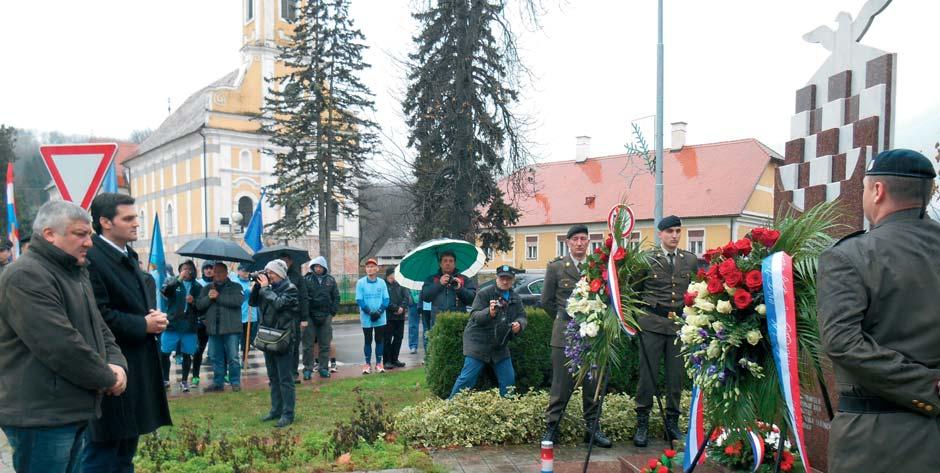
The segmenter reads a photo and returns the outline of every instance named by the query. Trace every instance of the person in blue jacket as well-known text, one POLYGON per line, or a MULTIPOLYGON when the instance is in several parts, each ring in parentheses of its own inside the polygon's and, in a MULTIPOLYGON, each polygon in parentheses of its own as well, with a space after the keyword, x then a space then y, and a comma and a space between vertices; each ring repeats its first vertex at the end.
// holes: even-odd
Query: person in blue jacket
POLYGON ((386 322, 385 311, 389 304, 389 294, 385 281, 377 277, 378 271, 378 265, 375 259, 371 258, 366 261, 365 268, 366 276, 358 280, 356 286, 356 302, 360 309, 360 319, 365 341, 364 346, 365 363, 362 370, 363 374, 369 374, 374 371, 371 363, 373 349, 372 344, 374 337, 375 345, 375 361, 374 370, 378 372, 384 372, 384 367, 382 361, 382 356, 384 348, 383 341, 383 333, 386 322))

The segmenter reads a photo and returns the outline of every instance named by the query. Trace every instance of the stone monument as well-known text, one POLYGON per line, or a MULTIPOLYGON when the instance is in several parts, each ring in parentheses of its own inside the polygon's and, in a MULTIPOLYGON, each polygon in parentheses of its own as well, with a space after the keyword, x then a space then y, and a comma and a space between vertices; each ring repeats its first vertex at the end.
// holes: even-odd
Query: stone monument
MULTIPOLYGON (((871 25, 874 17, 886 8, 892 0, 868 0, 854 19, 849 13, 841 12, 836 16, 837 30, 822 26, 803 36, 806 41, 820 44, 832 53, 804 86, 796 91, 795 112, 791 119, 791 136, 785 147, 785 163, 777 169, 775 188, 775 210, 777 217, 789 212, 802 212, 824 202, 839 200, 846 215, 842 222, 849 228, 846 233, 867 227, 862 210, 862 181, 867 163, 879 152, 893 146, 896 60, 896 54, 879 50, 859 43, 871 25)), ((808 453, 813 466, 823 471, 827 470, 827 450, 830 422, 820 388, 803 391, 804 423, 808 453)), ((837 405, 836 385, 829 360, 823 360, 825 379, 834 409, 837 405)))

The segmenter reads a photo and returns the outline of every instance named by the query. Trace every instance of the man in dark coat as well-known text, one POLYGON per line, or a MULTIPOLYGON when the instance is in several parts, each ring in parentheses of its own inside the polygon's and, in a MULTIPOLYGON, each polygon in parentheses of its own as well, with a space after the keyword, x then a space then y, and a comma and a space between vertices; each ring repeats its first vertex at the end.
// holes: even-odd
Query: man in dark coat
POLYGON ((155 309, 155 293, 147 289, 146 274, 140 268, 137 253, 127 245, 137 239, 138 220, 133 198, 123 194, 103 193, 95 198, 91 206, 93 225, 97 233, 93 238, 93 247, 88 251, 89 271, 98 307, 128 363, 127 388, 122 396, 104 398, 101 418, 90 423, 83 463, 83 472, 131 472, 139 436, 152 432, 164 425, 171 425, 170 415, 163 384, 158 335, 166 329, 168 322, 167 315, 155 309))
POLYGON ((126 385, 126 362, 94 302, 94 294, 85 268, 92 235, 91 217, 85 210, 73 203, 59 200, 47 202, 40 208, 33 225, 37 237, 33 249, 14 262, 0 277, 0 425, 13 451, 13 468, 19 472, 75 473, 79 471, 84 432, 89 420, 101 415, 100 405, 103 395, 120 395, 126 385))
POLYGON ((930 160, 915 151, 898 149, 881 152, 870 163, 863 182, 863 210, 872 229, 847 236, 820 256, 817 279, 817 300, 821 342, 825 352, 832 360, 840 393, 839 410, 831 424, 828 466, 830 473, 860 473, 897 471, 940 472, 940 442, 940 385, 940 324, 937 300, 940 295, 940 267, 934 261, 940 251, 940 224, 924 216, 924 211, 935 182, 935 172, 930 160))
POLYGON ((502 265, 497 268, 497 277, 496 284, 479 291, 476 296, 470 312, 470 318, 463 334, 463 353, 465 358, 463 367, 449 395, 451 399, 462 390, 475 386, 479 373, 486 364, 491 364, 497 377, 500 395, 506 397, 509 388, 515 385, 514 371, 508 347, 508 340, 526 328, 527 320, 522 300, 512 291, 516 270, 507 265, 502 265))
POLYGON ((476 283, 471 279, 459 274, 456 265, 456 255, 450 251, 444 251, 438 256, 440 269, 438 273, 427 278, 421 290, 421 300, 430 304, 432 309, 423 313, 423 322, 425 326, 425 334, 433 328, 437 313, 445 311, 458 311, 462 312, 473 303, 476 293, 476 283))
MULTIPOLYGON (((590 240, 586 225, 574 225, 567 231, 566 240, 569 256, 560 257, 550 262, 547 266, 541 299, 541 305, 554 321, 550 343, 552 354, 552 378, 549 401, 546 411, 546 431, 541 440, 557 441, 558 426, 574 389, 574 379, 566 364, 567 359, 564 353, 565 335, 568 324, 572 319, 566 310, 567 301, 581 277, 580 267, 586 259, 586 254, 590 240)), ((593 394, 597 389, 596 380, 587 378, 583 381, 582 392, 582 401, 585 424, 589 432, 598 414, 598 405, 594 400, 593 394)), ((594 438, 595 445, 609 449, 613 443, 598 429, 594 438)))
POLYGON ((332 338, 332 319, 338 311, 340 297, 336 281, 329 273, 328 263, 323 256, 317 256, 310 264, 310 270, 303 280, 308 295, 309 325, 303 328, 301 344, 303 348, 304 379, 309 380, 312 376, 312 372, 315 365, 321 378, 329 378, 331 370, 336 361, 330 357, 332 338), (314 346, 319 347, 319 352, 314 354, 314 346))
POLYGON ((208 345, 213 367, 213 385, 205 388, 203 392, 220 392, 224 390, 224 381, 227 375, 233 391, 241 391, 240 362, 238 343, 242 333, 241 314, 243 291, 242 286, 228 277, 228 269, 224 262, 216 262, 213 271, 213 282, 202 288, 199 296, 196 300, 196 307, 203 315, 203 319, 209 339, 208 345))
POLYGON ((408 307, 412 304, 410 291, 399 284, 395 279, 395 266, 386 269, 386 280, 389 296, 389 305, 386 309, 386 317, 384 353, 384 368, 389 369, 402 368, 407 365, 400 361, 399 357, 404 331, 405 320, 408 314, 408 307))

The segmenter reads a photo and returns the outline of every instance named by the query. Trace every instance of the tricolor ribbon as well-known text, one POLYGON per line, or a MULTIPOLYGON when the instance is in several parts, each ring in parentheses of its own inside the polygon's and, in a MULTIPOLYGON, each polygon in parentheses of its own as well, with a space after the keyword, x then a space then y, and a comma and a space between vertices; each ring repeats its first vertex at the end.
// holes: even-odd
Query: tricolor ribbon
POLYGON ((12 245, 12 256, 14 260, 18 258, 20 252, 18 223, 16 217, 14 193, 14 163, 8 163, 6 178, 6 197, 8 226, 7 230, 8 238, 12 245))
MULTIPOLYGON (((683 461, 683 470, 688 471, 692 466, 692 461, 697 454, 705 435, 704 422, 704 409, 703 394, 701 390, 698 386, 693 386, 691 397, 689 420, 689 427, 687 430, 685 446, 686 450, 683 461)), ((703 452, 698 463, 702 464, 705 460, 707 452, 703 452)))
POLYGON ((623 205, 617 205, 612 208, 608 217, 608 224, 612 242, 607 267, 608 294, 610 298, 610 306, 618 317, 622 329, 629 335, 634 336, 637 332, 635 328, 628 324, 623 315, 620 290, 619 285, 619 278, 617 268, 617 264, 614 258, 619 248, 618 240, 622 237, 618 236, 617 223, 621 216, 621 212, 629 212, 629 209, 623 205))
POLYGON ((762 270, 768 332, 780 384, 793 434, 806 471, 810 471, 810 464, 807 456, 803 432, 803 425, 798 368, 798 352, 796 328, 796 312, 794 296, 792 258, 784 252, 777 252, 763 259, 762 270))
POLYGON ((754 460, 751 472, 756 473, 759 467, 761 466, 765 452, 765 444, 762 438, 752 430, 748 430, 748 438, 750 442, 752 451, 754 456, 754 460))

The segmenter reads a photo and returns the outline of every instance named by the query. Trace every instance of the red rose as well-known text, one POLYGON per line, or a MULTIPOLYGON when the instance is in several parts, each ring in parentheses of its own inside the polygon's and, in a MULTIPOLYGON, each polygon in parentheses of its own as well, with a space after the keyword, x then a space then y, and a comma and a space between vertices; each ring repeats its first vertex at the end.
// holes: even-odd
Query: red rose
POLYGON ((686 306, 693 306, 694 304, 695 299, 698 295, 698 293, 694 291, 692 292, 686 292, 684 296, 684 302, 686 306))
POLYGON ((750 291, 756 291, 762 288, 762 276, 761 271, 757 270, 752 270, 747 273, 745 277, 745 283, 747 287, 750 291))
POLYGON ((619 247, 613 256, 614 261, 619 261, 623 260, 626 254, 625 248, 619 247))
POLYGON ((763 243, 766 233, 768 229, 760 227, 752 229, 750 233, 751 240, 763 243))
POLYGON ((613 239, 612 238, 612 234, 608 234, 607 239, 606 237, 605 244, 606 248, 612 248, 613 239))
POLYGON ((725 455, 732 456, 735 454, 735 449, 730 445, 729 445, 725 447, 724 451, 725 455))
POLYGON ((711 263, 714 257, 720 255, 720 250, 718 249, 709 249, 703 254, 703 258, 707 263, 711 263))
POLYGON ((656 473, 669 473, 669 472, 668 468, 664 466, 660 466, 656 471, 656 473))
POLYGON ((664 455, 668 458, 670 459, 675 457, 677 451, 669 449, 665 449, 664 451, 664 455))
POLYGON ((699 269, 697 272, 696 276, 698 280, 704 280, 706 277, 706 273, 704 269, 699 269))
POLYGON ((733 298, 735 306, 739 309, 742 310, 746 309, 752 302, 752 297, 750 293, 746 290, 742 289, 738 289, 734 294, 733 298))
POLYGON ((739 254, 743 256, 747 256, 751 252, 752 248, 752 244, 750 239, 744 238, 735 242, 734 245, 739 254))
POLYGON ((780 232, 776 230, 767 230, 765 235, 761 242, 764 246, 768 248, 772 248, 780 237, 780 232))
POLYGON ((707 288, 710 294, 716 294, 720 293, 724 291, 724 287, 720 279, 716 278, 708 278, 707 288))
POLYGON ((601 255, 602 258, 606 258, 606 248, 599 246, 594 251, 595 254, 601 255))
POLYGON ((648 462, 648 467, 652 470, 656 468, 659 466, 659 460, 655 458, 651 458, 648 462))
POLYGON ((741 271, 735 270, 725 276, 725 282, 728 286, 735 287, 740 286, 742 282, 744 277, 741 271))
POLYGON ((719 265, 715 264, 710 266, 706 272, 706 277, 711 278, 718 278, 720 274, 719 269, 719 265))
POLYGON ((592 280, 590 284, 590 291, 594 293, 597 293, 603 285, 603 281, 601 279, 597 278, 597 279, 592 280))
POLYGON ((721 248, 722 255, 726 258, 732 258, 737 255, 737 250, 733 242, 729 242, 729 243, 721 248))
POLYGON ((727 275, 733 272, 739 271, 734 260, 733 259, 729 259, 722 262, 719 266, 718 270, 719 274, 723 277, 727 277, 727 275))

